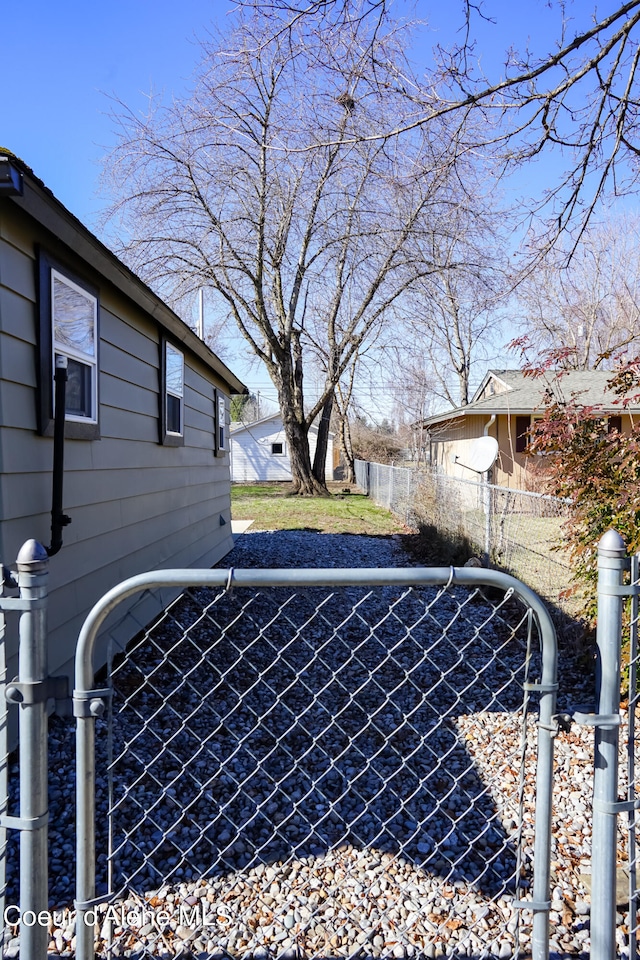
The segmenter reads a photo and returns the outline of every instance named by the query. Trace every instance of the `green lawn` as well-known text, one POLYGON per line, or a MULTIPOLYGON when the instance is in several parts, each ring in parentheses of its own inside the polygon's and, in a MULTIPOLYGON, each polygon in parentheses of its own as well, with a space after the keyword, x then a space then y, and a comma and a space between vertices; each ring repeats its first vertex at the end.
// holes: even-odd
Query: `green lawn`
POLYGON ((290 484, 231 484, 232 518, 239 520, 254 520, 251 530, 307 529, 321 532, 381 535, 390 535, 403 532, 406 528, 387 511, 375 505, 365 496, 359 493, 342 493, 348 486, 337 483, 328 484, 333 495, 328 498, 304 498, 289 495, 290 484))

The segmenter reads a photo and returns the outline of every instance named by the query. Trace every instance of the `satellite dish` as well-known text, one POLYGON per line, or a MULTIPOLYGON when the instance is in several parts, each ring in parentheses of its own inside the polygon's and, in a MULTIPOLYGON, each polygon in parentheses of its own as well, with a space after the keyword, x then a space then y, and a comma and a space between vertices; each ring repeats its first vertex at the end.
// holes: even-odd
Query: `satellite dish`
POLYGON ((476 439, 472 444, 469 457, 469 468, 479 473, 483 473, 489 470, 493 465, 497 458, 499 450, 498 442, 494 437, 488 436, 484 436, 476 439))
POLYGON ((453 459, 453 463, 458 463, 462 466, 479 474, 487 472, 493 465, 497 458, 499 450, 498 442, 494 437, 488 436, 483 436, 474 440, 469 451, 469 463, 464 463, 455 455, 453 459))

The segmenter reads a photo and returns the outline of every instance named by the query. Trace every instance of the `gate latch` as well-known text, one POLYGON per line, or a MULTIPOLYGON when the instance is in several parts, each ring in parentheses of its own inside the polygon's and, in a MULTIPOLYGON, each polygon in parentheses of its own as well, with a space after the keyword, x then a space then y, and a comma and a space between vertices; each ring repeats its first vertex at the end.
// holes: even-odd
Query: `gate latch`
POLYGON ((569 713, 561 713, 553 716, 553 720, 556 722, 558 732, 569 733, 571 729, 572 717, 569 713))
POLYGON ((571 715, 566 713, 552 715, 549 725, 541 722, 537 724, 538 728, 546 730, 550 733, 552 737, 556 737, 561 732, 565 733, 570 732, 572 720, 571 715))

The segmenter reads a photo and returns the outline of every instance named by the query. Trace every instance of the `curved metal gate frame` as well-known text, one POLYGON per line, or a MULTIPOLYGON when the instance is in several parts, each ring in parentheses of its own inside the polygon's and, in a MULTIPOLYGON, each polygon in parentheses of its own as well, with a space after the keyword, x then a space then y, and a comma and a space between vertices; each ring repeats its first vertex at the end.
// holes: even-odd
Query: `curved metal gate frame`
POLYGON ((539 682, 525 684, 525 688, 540 694, 537 748, 533 898, 513 905, 533 912, 532 945, 533 960, 547 960, 549 952, 550 862, 554 736, 556 732, 555 711, 557 684, 557 644, 554 626, 544 604, 536 594, 516 579, 500 572, 473 568, 405 568, 398 569, 170 570, 147 573, 126 580, 107 593, 93 608, 82 627, 76 651, 74 710, 77 721, 77 812, 76 953, 78 960, 91 960, 94 956, 94 929, 93 908, 105 898, 96 898, 95 826, 95 719, 103 714, 111 690, 95 688, 94 659, 97 637, 106 618, 121 602, 134 595, 153 588, 183 588, 194 587, 263 589, 273 587, 300 589, 315 587, 341 588, 346 587, 494 587, 517 596, 532 613, 537 623, 541 646, 541 676, 539 682))

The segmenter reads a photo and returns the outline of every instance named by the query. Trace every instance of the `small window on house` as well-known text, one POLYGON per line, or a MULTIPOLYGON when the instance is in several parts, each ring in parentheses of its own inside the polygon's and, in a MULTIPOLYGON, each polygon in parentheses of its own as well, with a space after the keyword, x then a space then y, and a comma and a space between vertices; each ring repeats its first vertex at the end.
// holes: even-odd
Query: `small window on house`
POLYGON ((98 356, 99 340, 99 303, 97 290, 45 254, 40 252, 39 264, 39 431, 47 435, 52 433, 55 401, 54 381, 55 361, 56 356, 67 358, 67 378, 65 404, 65 435, 75 438, 95 439, 99 437, 98 418, 99 411, 98 390, 99 368, 98 356))
POLYGON ((610 433, 613 431, 622 432, 622 416, 609 416, 607 423, 607 432, 610 433))
POLYGON ((275 442, 271 444, 271 449, 272 455, 277 456, 284 456, 284 444, 281 442, 275 442))
POLYGON ((184 353, 167 341, 164 340, 162 369, 163 391, 163 444, 168 445, 182 445, 184 441, 184 353))
POLYGON ((227 412, 225 395, 220 390, 216 390, 214 396, 215 432, 215 456, 221 457, 225 455, 227 448, 226 413, 227 412))
POLYGON ((53 354, 67 357, 66 415, 70 419, 78 419, 97 424, 97 359, 96 342, 97 320, 97 299, 68 278, 52 269, 51 279, 53 354))
POLYGON ((180 435, 183 433, 183 408, 184 386, 184 356, 179 350, 166 343, 166 382, 167 404, 167 432, 180 435))
POLYGON ((516 453, 523 453, 527 450, 529 439, 528 432, 530 425, 530 416, 516 416, 516 428, 515 447, 516 453))

